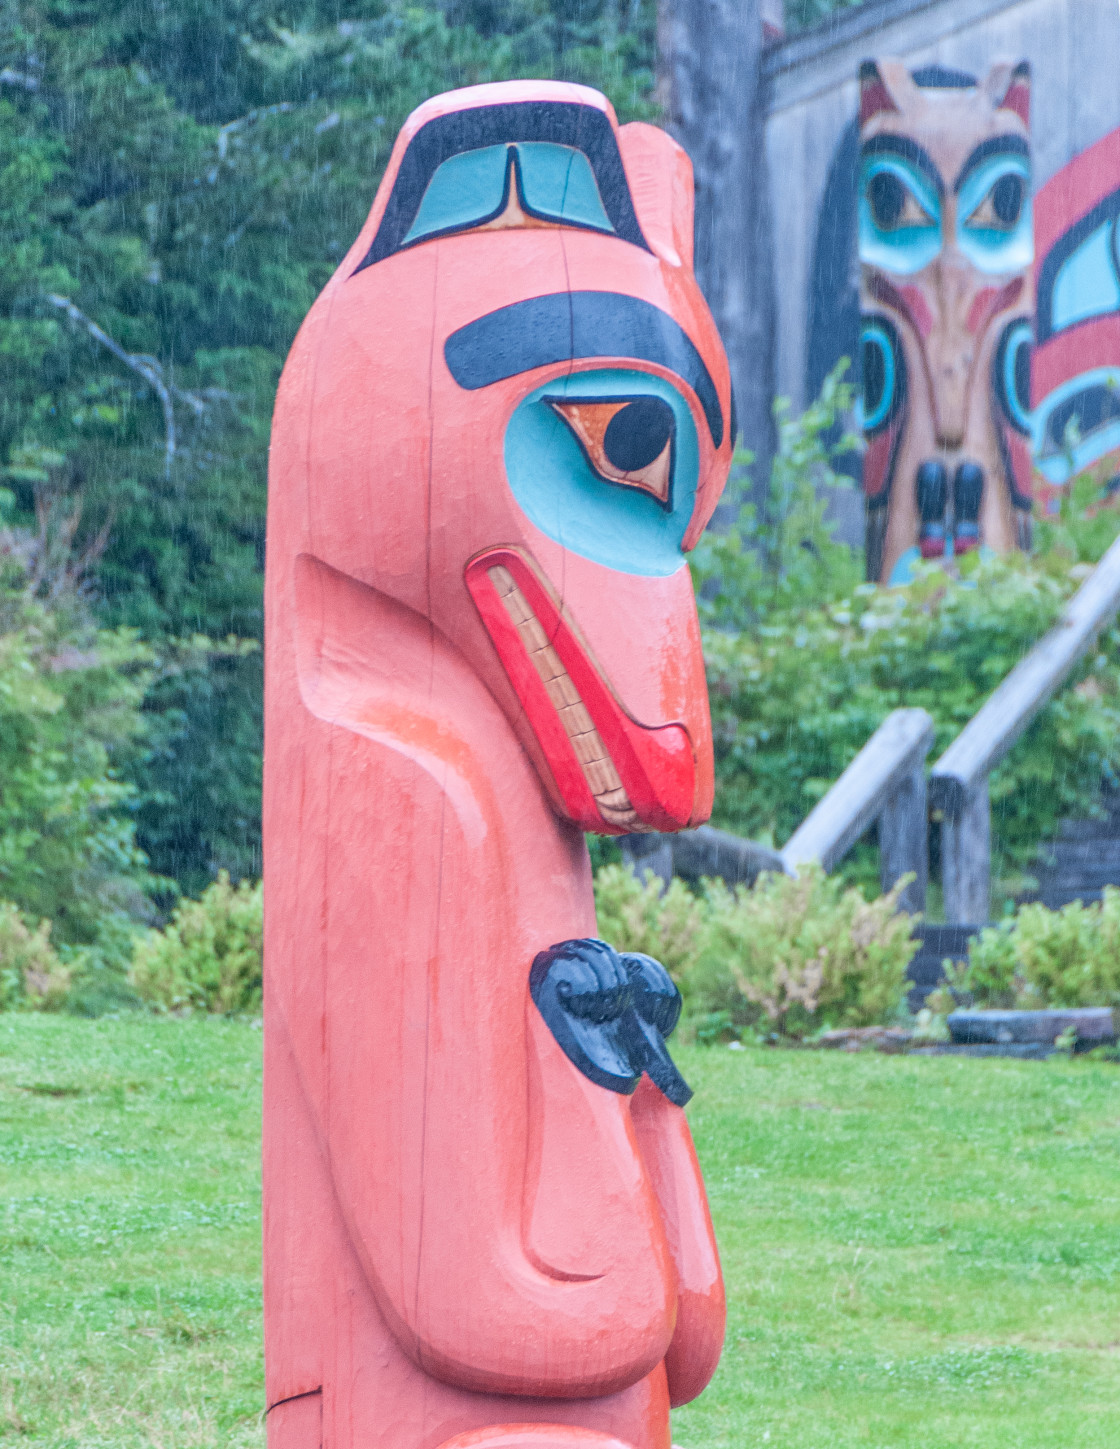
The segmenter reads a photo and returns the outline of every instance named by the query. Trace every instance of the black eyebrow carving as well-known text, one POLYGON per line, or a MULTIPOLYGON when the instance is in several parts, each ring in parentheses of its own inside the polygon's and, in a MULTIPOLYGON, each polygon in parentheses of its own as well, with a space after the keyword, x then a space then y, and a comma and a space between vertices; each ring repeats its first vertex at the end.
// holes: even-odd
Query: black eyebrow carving
POLYGON ((666 367, 684 380, 698 396, 715 448, 721 445, 724 435, 724 419, 714 381, 699 351, 675 319, 655 305, 629 295, 610 292, 579 291, 548 294, 508 305, 468 323, 447 338, 443 350, 449 371, 461 388, 475 390, 545 365, 585 358, 625 357, 666 367))
POLYGON ((454 155, 492 145, 525 142, 550 142, 583 152, 592 168, 606 213, 617 237, 649 250, 637 218, 617 142, 607 116, 595 107, 569 102, 526 101, 463 109, 432 119, 420 129, 408 144, 371 249, 354 274, 404 248, 432 239, 426 236, 406 244, 404 240, 417 214, 429 181, 442 163, 454 155))
POLYGON ((861 157, 879 154, 896 155, 917 165, 934 186, 939 197, 944 197, 944 185, 941 173, 925 149, 909 137, 887 133, 873 136, 861 145, 861 157))
POLYGON ((959 193, 964 183, 973 170, 992 155, 1003 154, 1022 156, 1029 160, 1030 150, 1026 141, 1021 137, 1014 135, 1002 135, 989 138, 975 148, 963 165, 954 184, 954 193, 959 193))

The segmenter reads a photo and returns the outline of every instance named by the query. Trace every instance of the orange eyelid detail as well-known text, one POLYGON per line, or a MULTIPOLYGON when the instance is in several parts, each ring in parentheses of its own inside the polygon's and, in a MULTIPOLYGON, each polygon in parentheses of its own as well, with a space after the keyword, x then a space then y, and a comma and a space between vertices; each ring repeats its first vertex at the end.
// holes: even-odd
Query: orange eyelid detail
POLYGON ((563 418, 578 440, 595 471, 607 481, 648 493, 665 506, 669 506, 671 494, 673 441, 671 435, 658 456, 642 468, 623 470, 612 463, 606 453, 605 436, 611 422, 617 414, 630 405, 633 399, 602 401, 566 401, 547 397, 547 404, 563 418))

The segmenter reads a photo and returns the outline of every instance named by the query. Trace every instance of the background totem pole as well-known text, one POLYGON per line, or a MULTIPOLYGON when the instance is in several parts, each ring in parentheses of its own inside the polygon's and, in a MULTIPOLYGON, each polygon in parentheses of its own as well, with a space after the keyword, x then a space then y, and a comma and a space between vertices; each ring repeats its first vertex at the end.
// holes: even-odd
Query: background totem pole
POLYGON ((680 1000, 662 966, 598 942, 584 831, 678 830, 707 818, 713 786, 710 726, 697 620, 684 552, 695 543, 725 483, 732 447, 727 360, 692 274, 691 171, 683 151, 655 127, 618 124, 602 96, 575 86, 530 81, 477 88, 431 99, 405 123, 365 228, 303 325, 280 383, 272 442, 267 573, 265 1282, 269 1449, 669 1448, 668 1406, 697 1395, 715 1368, 723 1338, 723 1290, 705 1197, 682 1106, 690 1094, 664 1049, 680 1000))
POLYGON ((861 343, 868 578, 903 583, 916 559, 954 556, 984 545, 998 552, 1030 546, 1030 367, 1033 245, 1029 137, 1029 67, 995 65, 984 81, 935 66, 911 73, 901 60, 866 61, 861 70, 858 214, 863 324, 861 343))
POLYGON ((1062 490, 1077 476, 1087 474, 1114 500, 1120 487, 1120 130, 1115 130, 1073 160, 1040 190, 1035 203, 1037 250, 1037 326, 1031 373, 1035 464, 1041 476, 1040 501, 1044 512, 1057 512, 1062 490))

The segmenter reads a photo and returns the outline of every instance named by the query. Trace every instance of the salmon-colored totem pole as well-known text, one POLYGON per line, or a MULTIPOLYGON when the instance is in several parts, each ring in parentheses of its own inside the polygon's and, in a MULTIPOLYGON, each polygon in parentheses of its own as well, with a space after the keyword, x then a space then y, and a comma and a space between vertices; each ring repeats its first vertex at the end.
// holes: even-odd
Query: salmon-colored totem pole
POLYGON ((859 245, 863 326, 861 342, 868 577, 879 582, 905 582, 916 560, 957 556, 982 546, 1000 552, 1029 547, 1031 526, 1030 371, 1033 307, 1033 245, 1029 135, 1029 65, 994 65, 984 80, 934 65, 912 73, 900 60, 865 61, 860 76, 859 245))
POLYGON ((665 1050, 680 999, 661 965, 598 942, 585 832, 675 831, 706 819, 714 790, 710 725, 696 613, 685 557, 712 512, 730 465, 732 430, 727 360, 691 271, 692 193, 689 161, 669 136, 643 123, 621 127, 595 91, 530 81, 476 88, 431 99, 406 122, 362 233, 308 316, 283 373, 272 439, 267 576, 265 1263, 269 1449, 669 1449, 669 1407, 699 1394, 720 1356, 724 1293, 702 1182, 682 1107, 690 1093, 665 1050))

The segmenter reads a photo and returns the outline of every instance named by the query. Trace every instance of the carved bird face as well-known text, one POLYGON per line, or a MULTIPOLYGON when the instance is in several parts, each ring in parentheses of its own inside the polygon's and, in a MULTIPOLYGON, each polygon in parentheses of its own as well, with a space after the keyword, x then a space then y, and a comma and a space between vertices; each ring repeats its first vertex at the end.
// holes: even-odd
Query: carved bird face
POLYGON ((1056 513, 1061 491, 1076 475, 1091 472, 1113 493, 1120 484, 1120 155, 1120 130, 1116 130, 1074 160, 1043 187, 1036 200, 1037 264, 1037 344, 1033 355, 1031 380, 1034 408, 1032 422, 1034 459, 1043 479, 1043 509, 1056 513))
POLYGON ((461 650, 500 702, 533 758, 556 809, 583 828, 607 833, 687 827, 708 817, 712 790, 711 740, 703 665, 686 553, 699 536, 726 480, 732 449, 729 376, 722 346, 691 272, 691 171, 683 152, 663 133, 643 124, 619 129, 608 103, 594 91, 559 83, 515 82, 436 96, 406 122, 364 231, 308 318, 307 376, 286 381, 285 405, 308 408, 304 548, 330 566, 392 595, 426 617, 461 650))

